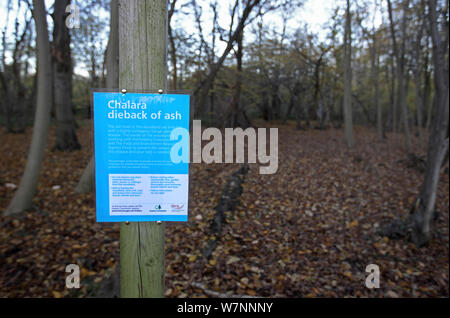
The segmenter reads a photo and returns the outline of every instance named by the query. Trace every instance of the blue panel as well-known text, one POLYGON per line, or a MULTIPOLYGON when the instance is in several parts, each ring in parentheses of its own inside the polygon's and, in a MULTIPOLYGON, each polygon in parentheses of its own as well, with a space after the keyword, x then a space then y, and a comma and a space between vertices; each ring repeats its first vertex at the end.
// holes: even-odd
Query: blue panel
POLYGON ((189 132, 189 95, 169 94, 111 93, 95 92, 93 97, 94 109, 95 176, 96 187, 97 222, 143 221, 187 221, 188 199, 188 162, 173 163, 169 151, 181 140, 171 140, 170 135, 173 129, 182 128, 189 132))

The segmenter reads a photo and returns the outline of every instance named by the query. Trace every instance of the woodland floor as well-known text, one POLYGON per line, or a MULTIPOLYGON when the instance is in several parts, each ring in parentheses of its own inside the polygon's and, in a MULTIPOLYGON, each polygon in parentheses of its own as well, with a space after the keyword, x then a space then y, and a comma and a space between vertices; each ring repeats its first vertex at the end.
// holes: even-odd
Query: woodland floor
MULTIPOLYGON (((201 256, 209 237, 210 222, 227 178, 241 166, 235 164, 221 165, 191 164, 191 172, 189 222, 166 224, 166 297, 203 297, 207 294, 201 289, 192 287, 192 283, 201 283, 209 290, 240 295, 286 297, 449 297, 449 174, 441 176, 436 207, 441 211, 434 236, 428 247, 418 249, 407 240, 392 240, 375 234, 378 228, 399 217, 407 216, 422 183, 423 174, 400 161, 406 158, 402 136, 389 136, 386 142, 377 142, 374 130, 356 127, 356 147, 350 152, 344 144, 343 131, 334 129, 297 131, 293 122, 286 125, 278 125, 280 147, 278 172, 273 175, 259 175, 257 165, 251 165, 243 186, 243 192, 236 212, 227 214, 227 221, 217 248, 209 260, 201 256), (364 286, 366 264, 378 264, 381 271, 380 288, 370 290, 364 286)), ((83 149, 70 153, 48 151, 35 200, 35 208, 19 217, 0 217, 0 297, 88 297, 118 263, 119 241, 119 225, 96 223, 93 195, 76 195, 74 188, 90 157, 89 123, 84 123, 78 132, 83 149), (75 295, 65 288, 65 265, 79 263, 81 270, 81 288, 75 295)), ((25 165, 31 134, 30 130, 24 135, 0 133, 0 215, 5 210, 15 191, 7 183, 18 185, 25 165)), ((49 143, 49 150, 54 142, 53 131, 49 143)))

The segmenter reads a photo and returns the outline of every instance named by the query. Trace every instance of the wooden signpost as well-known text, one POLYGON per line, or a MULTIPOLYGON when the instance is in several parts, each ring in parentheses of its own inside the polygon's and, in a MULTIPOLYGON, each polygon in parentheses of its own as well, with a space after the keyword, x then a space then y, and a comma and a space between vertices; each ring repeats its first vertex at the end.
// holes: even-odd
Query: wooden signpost
MULTIPOLYGON (((119 86, 130 90, 145 90, 166 89, 167 41, 167 0, 119 0, 119 86)), ((126 223, 122 222, 120 228, 120 274, 121 296, 126 298, 147 297, 164 297, 164 287, 165 255, 164 251, 165 237, 165 227, 164 222, 134 222, 126 223)))

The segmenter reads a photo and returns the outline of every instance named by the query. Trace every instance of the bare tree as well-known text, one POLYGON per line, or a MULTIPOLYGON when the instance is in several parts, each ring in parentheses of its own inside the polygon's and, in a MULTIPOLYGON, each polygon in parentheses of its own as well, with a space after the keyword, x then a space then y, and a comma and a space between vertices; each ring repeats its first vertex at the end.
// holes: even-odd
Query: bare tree
POLYGON ((32 140, 26 166, 19 187, 5 213, 7 215, 11 215, 20 213, 28 209, 32 206, 32 201, 36 191, 43 160, 45 152, 50 121, 50 117, 52 93, 52 77, 50 47, 44 0, 33 0, 33 16, 35 21, 36 27, 37 59, 38 67, 38 80, 37 103, 32 140))
MULTIPOLYGON (((244 28, 238 36, 236 41, 237 47, 234 51, 236 59, 236 79, 234 84, 231 91, 233 91, 230 103, 225 120, 224 121, 224 126, 229 127, 238 127, 246 128, 250 126, 250 122, 245 113, 241 107, 242 76, 243 66, 243 48, 244 28)), ((236 19, 236 15, 239 13, 242 2, 237 0, 231 11, 231 21, 229 34, 229 38, 231 37, 231 33, 233 28, 233 23, 236 19)))
POLYGON ((436 5, 436 0, 429 0, 428 5, 429 12, 428 15, 433 48, 434 81, 436 92, 436 102, 432 124, 432 130, 429 139, 427 158, 427 167, 425 173, 425 177, 420 194, 415 206, 415 210, 413 216, 413 225, 412 240, 418 246, 423 246, 431 239, 431 224, 435 208, 441 165, 448 151, 449 145, 448 128, 449 130, 449 103, 448 66, 448 16, 444 16, 443 33, 438 26, 438 21, 436 5), (444 34, 444 39, 441 34, 444 34))
MULTIPOLYGON (((242 11, 242 14, 238 17, 238 22, 235 28, 233 30, 232 28, 234 24, 232 20, 228 39, 226 41, 226 46, 222 54, 218 60, 211 67, 207 76, 199 83, 193 93, 198 96, 197 99, 198 101, 196 111, 196 115, 201 114, 204 108, 205 103, 216 76, 223 64, 228 55, 234 47, 235 42, 238 40, 242 33, 254 8, 261 4, 261 0, 250 0, 245 2, 245 6, 242 11)), ((236 8, 239 1, 240 0, 236 0, 235 6, 236 8)), ((259 14, 262 14, 261 10, 258 10, 259 14)))

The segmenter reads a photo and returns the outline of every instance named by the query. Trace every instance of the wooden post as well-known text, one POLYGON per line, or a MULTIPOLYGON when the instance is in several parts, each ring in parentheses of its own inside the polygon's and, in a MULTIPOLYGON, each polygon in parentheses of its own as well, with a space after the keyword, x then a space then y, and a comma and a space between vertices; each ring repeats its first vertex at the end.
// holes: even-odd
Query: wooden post
MULTIPOLYGON (((161 89, 166 89, 167 41, 167 0, 119 0, 119 77, 120 89, 136 90, 161 89)), ((150 297, 164 297, 164 265, 165 256, 164 252, 165 230, 164 223, 160 224, 153 222, 133 222, 128 224, 122 223, 120 229, 120 267, 121 297, 133 298, 150 297)))

